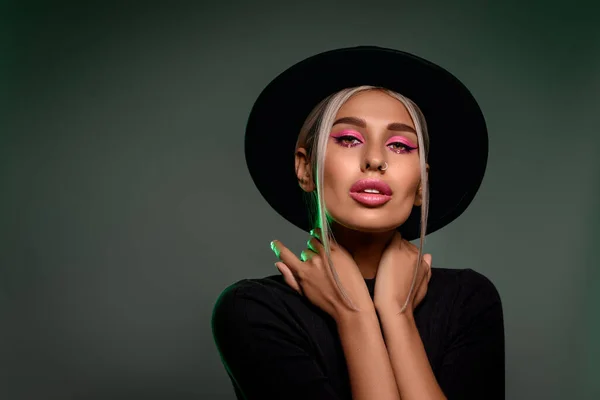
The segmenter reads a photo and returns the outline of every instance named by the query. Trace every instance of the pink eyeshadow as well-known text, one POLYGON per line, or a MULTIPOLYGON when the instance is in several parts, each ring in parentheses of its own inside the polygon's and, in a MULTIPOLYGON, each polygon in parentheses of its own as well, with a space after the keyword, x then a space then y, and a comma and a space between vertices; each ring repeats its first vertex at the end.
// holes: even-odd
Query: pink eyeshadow
POLYGON ((362 135, 358 132, 353 130, 344 130, 340 132, 338 132, 332 135, 333 137, 350 136, 356 137, 358 139, 362 141, 364 141, 364 139, 362 135))
POLYGON ((414 143, 407 138, 403 136, 395 136, 391 138, 390 138, 387 143, 400 142, 408 146, 413 147, 418 147, 417 144, 414 143))

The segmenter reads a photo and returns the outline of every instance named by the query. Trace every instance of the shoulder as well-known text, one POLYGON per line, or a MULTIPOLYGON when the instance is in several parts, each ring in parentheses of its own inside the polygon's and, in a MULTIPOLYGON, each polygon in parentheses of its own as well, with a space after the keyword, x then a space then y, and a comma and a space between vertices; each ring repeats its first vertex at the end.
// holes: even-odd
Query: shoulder
POLYGON ((274 275, 261 278, 241 279, 226 287, 218 296, 214 304, 211 321, 213 326, 213 331, 220 326, 239 326, 252 324, 273 316, 280 309, 293 298, 300 297, 297 293, 287 286, 280 275, 274 275))
POLYGON ((229 358, 248 350, 247 346, 256 347, 257 343, 261 343, 268 348, 274 341, 281 340, 305 345, 305 339, 296 327, 295 317, 302 308, 300 295, 286 285, 281 276, 269 276, 264 278, 244 279, 235 282, 224 289, 218 296, 213 307, 211 319, 211 327, 213 338, 223 357, 229 358))
POLYGON ((497 304, 501 303, 500 295, 495 285, 488 277, 481 273, 470 269, 465 269, 460 271, 458 300, 462 300, 464 302, 473 301, 474 298, 480 303, 484 305, 497 304))
POLYGON ((281 275, 273 275, 261 278, 248 278, 239 280, 228 286, 218 295, 213 311, 224 307, 228 307, 235 304, 257 302, 274 300, 276 301, 288 296, 293 295, 295 292, 285 284, 281 275))
POLYGON ((443 299, 452 314, 457 318, 461 319, 474 317, 493 308, 497 314, 502 314, 502 307, 500 294, 495 284, 485 275, 472 269, 464 269, 432 268, 432 276, 430 282, 430 287, 435 297, 443 299))
POLYGON ((500 301, 500 295, 494 283, 486 276, 482 273, 469 268, 465 269, 438 268, 432 267, 432 275, 430 283, 448 289, 454 293, 456 297, 468 298, 474 295, 488 297, 493 301, 500 301))

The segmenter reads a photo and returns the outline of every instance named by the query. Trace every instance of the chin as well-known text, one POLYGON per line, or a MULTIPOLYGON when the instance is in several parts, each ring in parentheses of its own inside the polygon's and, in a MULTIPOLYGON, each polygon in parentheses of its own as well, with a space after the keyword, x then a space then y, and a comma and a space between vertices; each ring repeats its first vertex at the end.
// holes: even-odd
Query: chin
POLYGON ((328 212, 329 217, 337 224, 354 231, 373 233, 380 233, 389 232, 395 230, 406 222, 412 210, 412 204, 407 202, 397 202, 380 207, 368 208, 356 205, 353 200, 350 202, 334 202, 328 212))
POLYGON ((376 233, 382 233, 395 230, 405 222, 406 218, 394 221, 389 218, 380 217, 376 218, 370 218, 363 216, 355 215, 345 218, 341 216, 333 219, 336 223, 348 229, 361 232, 376 233))

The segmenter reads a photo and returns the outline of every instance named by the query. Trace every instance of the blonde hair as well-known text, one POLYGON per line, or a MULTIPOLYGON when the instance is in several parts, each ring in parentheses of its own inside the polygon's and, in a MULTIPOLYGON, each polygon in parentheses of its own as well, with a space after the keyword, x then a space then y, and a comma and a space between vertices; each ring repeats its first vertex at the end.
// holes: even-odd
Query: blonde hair
POLYGON ((323 191, 323 184, 325 155, 329 136, 335 118, 342 105, 354 95, 360 92, 370 90, 379 90, 399 100, 406 108, 413 121, 417 133, 418 141, 421 176, 422 203, 421 207, 420 238, 419 253, 417 263, 414 268, 413 277, 409 293, 401 309, 400 313, 404 312, 414 291, 419 266, 422 264, 424 238, 426 233, 429 201, 426 162, 429 151, 429 139, 425 120, 421 111, 414 102, 400 94, 384 88, 366 85, 357 87, 344 89, 327 97, 314 108, 305 121, 299 134, 296 148, 301 147, 306 148, 307 154, 313 173, 316 178, 316 191, 307 194, 307 205, 311 220, 315 226, 320 228, 322 233, 322 242, 326 251, 329 266, 334 278, 335 283, 341 294, 351 308, 357 311, 357 308, 349 297, 340 281, 331 259, 330 242, 335 240, 326 213, 323 191))

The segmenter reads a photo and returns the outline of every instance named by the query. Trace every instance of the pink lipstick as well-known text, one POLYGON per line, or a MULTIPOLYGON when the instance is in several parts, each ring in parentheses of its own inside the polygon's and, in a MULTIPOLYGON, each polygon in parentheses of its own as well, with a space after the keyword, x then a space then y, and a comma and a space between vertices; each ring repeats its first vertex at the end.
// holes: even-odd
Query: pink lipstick
POLYGON ((356 201, 364 205, 373 207, 382 205, 388 202, 392 196, 392 189, 384 181, 377 179, 363 179, 354 183, 350 189, 350 196, 356 201))

